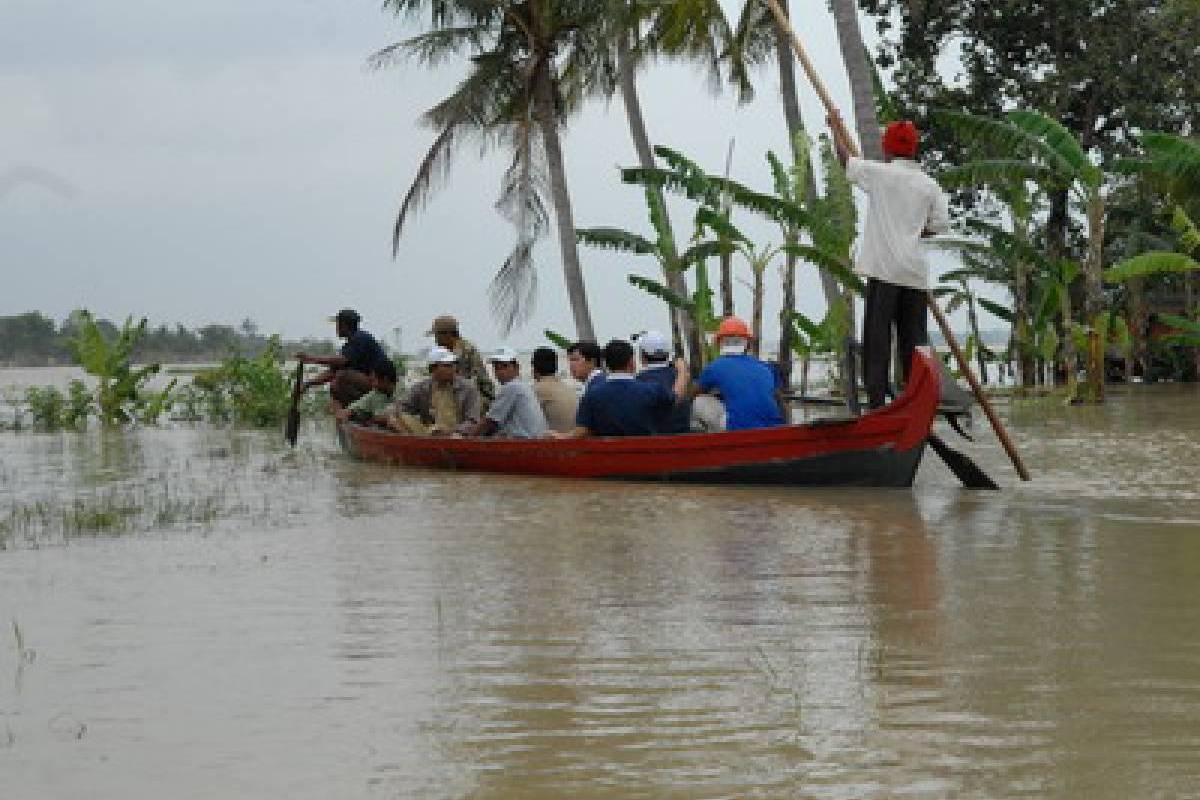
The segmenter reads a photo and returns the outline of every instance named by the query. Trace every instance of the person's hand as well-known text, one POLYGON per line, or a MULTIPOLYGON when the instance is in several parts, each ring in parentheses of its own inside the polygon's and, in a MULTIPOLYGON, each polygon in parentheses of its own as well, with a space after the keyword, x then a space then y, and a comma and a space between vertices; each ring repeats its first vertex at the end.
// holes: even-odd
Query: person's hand
POLYGON ((677 357, 674 362, 674 366, 678 372, 686 371, 687 367, 686 361, 681 357, 677 357))

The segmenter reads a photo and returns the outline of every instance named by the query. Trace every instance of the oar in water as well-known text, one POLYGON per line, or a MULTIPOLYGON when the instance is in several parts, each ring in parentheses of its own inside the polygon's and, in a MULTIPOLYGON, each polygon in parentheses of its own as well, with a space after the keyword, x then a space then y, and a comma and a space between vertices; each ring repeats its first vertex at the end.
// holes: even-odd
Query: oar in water
POLYGON ((285 429, 285 441, 294 448, 296 444, 300 419, 299 408, 299 401, 302 394, 304 365, 302 362, 297 364, 294 375, 294 381, 291 402, 286 418, 285 429))
POLYGON ((953 449, 938 435, 930 431, 927 439, 931 447, 967 489, 979 489, 996 490, 1000 487, 972 460, 962 452, 953 449))

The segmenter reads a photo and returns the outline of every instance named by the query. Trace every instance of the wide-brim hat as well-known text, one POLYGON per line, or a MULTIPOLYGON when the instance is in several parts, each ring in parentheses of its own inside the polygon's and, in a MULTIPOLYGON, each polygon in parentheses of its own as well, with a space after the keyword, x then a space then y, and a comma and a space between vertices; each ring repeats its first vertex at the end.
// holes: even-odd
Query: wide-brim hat
POLYGON ((446 333, 457 334, 459 330, 457 319, 449 315, 443 315, 435 318, 432 323, 430 329, 426 335, 434 335, 440 333, 446 333))

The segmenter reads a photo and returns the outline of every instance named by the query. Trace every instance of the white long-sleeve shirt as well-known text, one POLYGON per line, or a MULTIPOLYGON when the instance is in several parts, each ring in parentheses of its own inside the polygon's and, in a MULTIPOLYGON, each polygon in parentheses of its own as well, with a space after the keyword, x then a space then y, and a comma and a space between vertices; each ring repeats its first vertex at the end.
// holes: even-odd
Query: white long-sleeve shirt
POLYGON ((856 272, 894 284, 925 290, 929 286, 928 267, 921 241, 922 230, 943 234, 949 229, 948 200, 939 185, 914 161, 899 158, 887 163, 852 157, 847 162, 846 173, 849 180, 869 196, 869 209, 860 247, 856 272))

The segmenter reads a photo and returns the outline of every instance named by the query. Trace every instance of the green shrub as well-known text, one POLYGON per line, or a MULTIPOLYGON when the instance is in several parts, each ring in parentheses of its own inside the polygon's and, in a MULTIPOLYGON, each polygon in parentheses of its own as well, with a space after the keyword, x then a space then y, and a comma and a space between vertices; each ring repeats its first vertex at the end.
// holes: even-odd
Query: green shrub
POLYGON ((273 336, 260 354, 250 359, 237 353, 228 357, 217 367, 197 373, 183 398, 182 404, 177 401, 175 409, 200 416, 214 423, 230 422, 251 427, 268 428, 282 424, 291 402, 291 377, 283 368, 282 345, 279 336, 273 336))
POLYGON ((43 430, 57 430, 62 427, 62 422, 66 407, 66 397, 63 392, 56 387, 51 386, 41 387, 32 386, 26 389, 24 398, 32 420, 33 427, 43 430))

